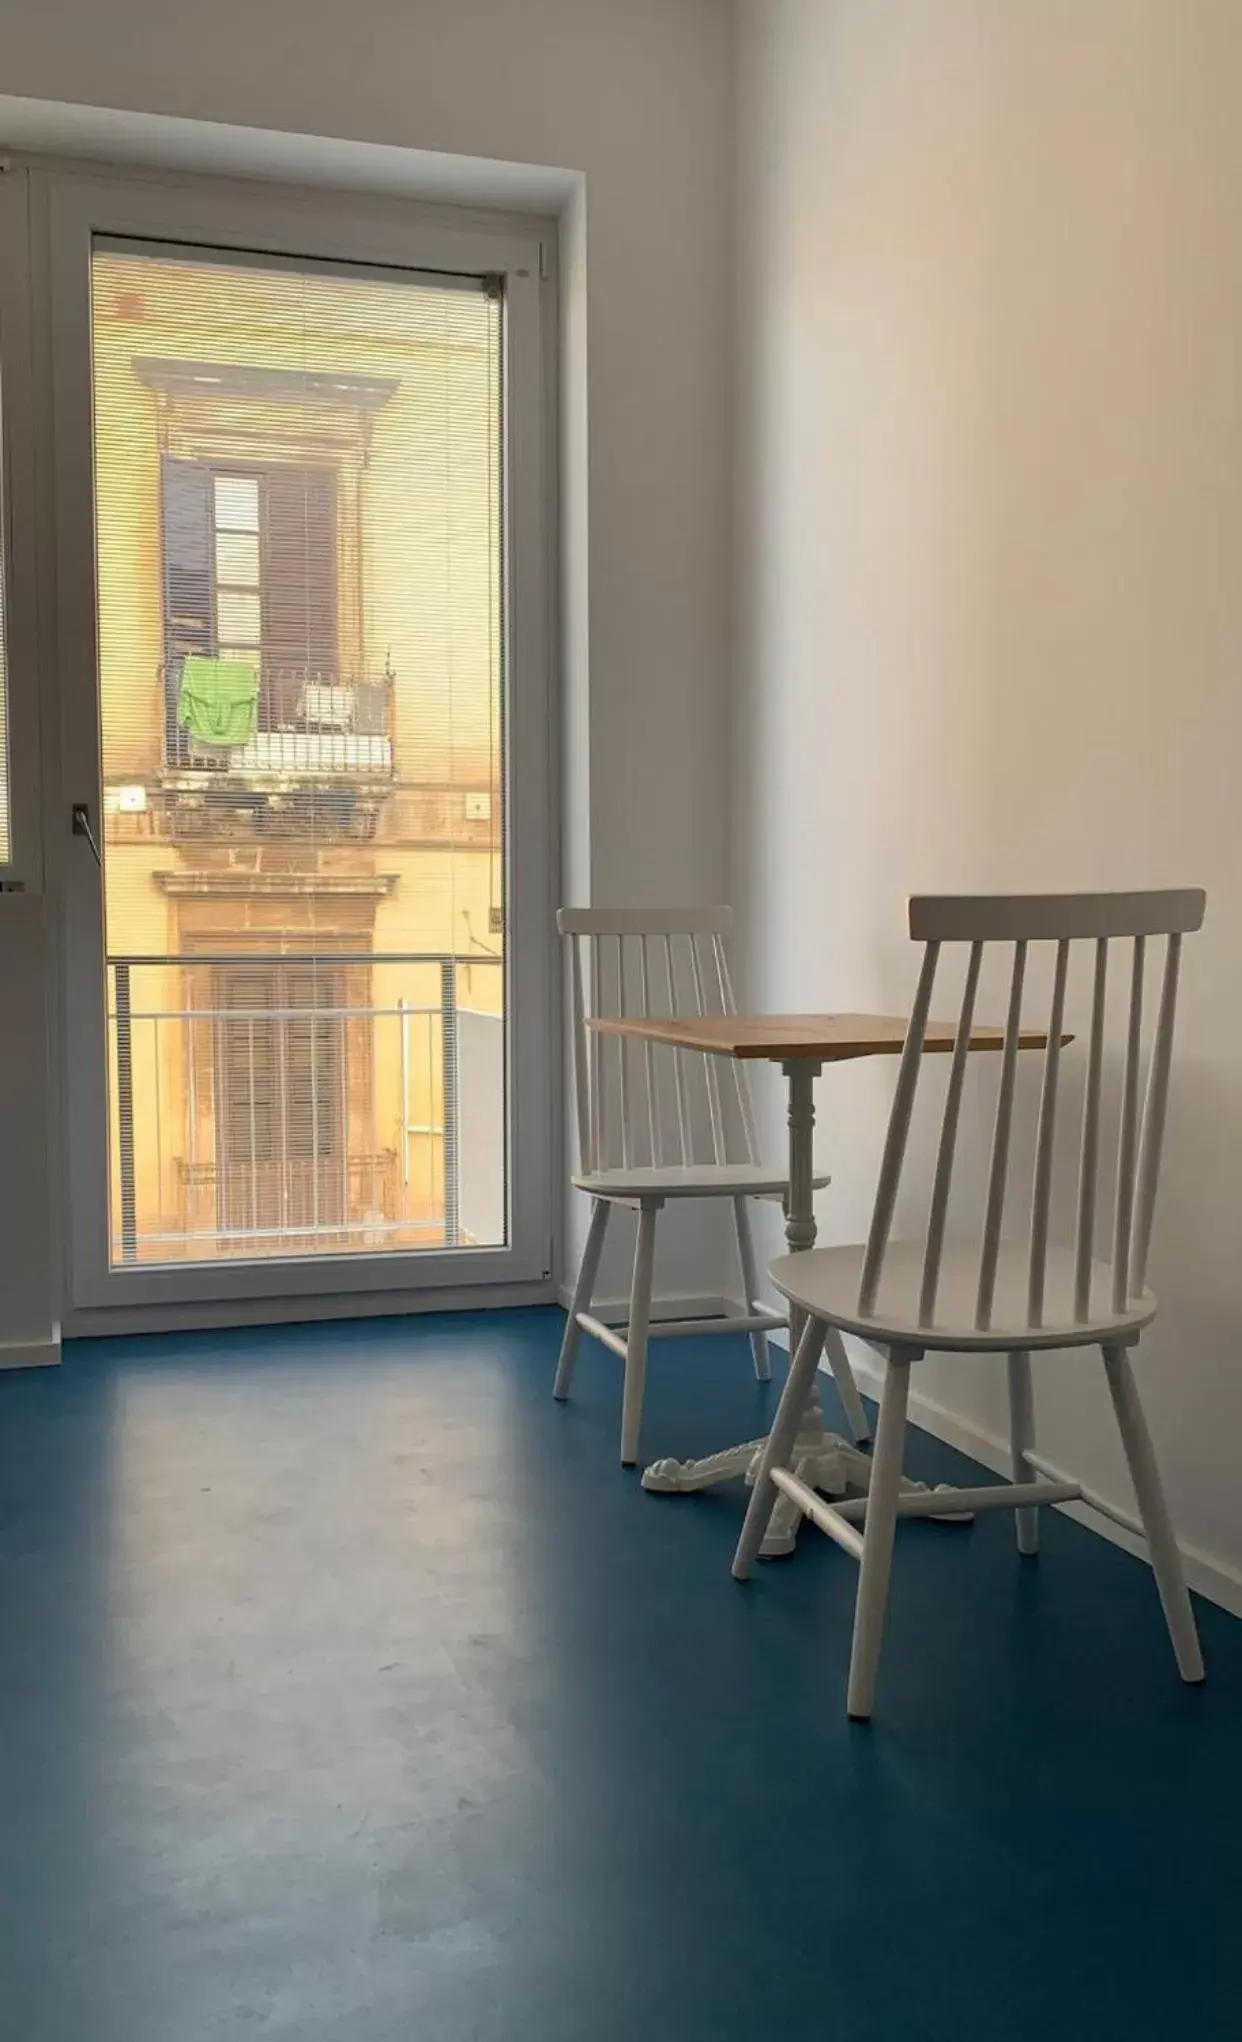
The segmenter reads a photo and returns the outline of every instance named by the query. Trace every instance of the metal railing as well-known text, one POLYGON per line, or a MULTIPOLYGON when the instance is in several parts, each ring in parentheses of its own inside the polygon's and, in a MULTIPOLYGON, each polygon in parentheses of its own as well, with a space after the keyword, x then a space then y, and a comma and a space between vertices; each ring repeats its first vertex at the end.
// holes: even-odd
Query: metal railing
POLYGON ((389 668, 381 675, 362 676, 329 667, 260 665, 255 730, 243 746, 216 746, 197 740, 180 724, 180 687, 185 655, 177 655, 158 669, 165 702, 164 763, 172 771, 212 770, 249 776, 277 775, 358 780, 392 777, 392 714, 394 674, 389 668))
MULTIPOLYGON (((324 951, 109 956, 108 1022, 113 1045, 110 1106, 115 1260, 124 1265, 228 1256, 283 1256, 465 1245, 476 1238, 463 1226, 461 1124, 463 1083, 458 1017, 477 1014, 501 1056, 502 960, 487 953, 324 951)), ((495 1154, 472 1151, 471 1171, 504 1171, 503 1128, 496 1128, 495 1154)))

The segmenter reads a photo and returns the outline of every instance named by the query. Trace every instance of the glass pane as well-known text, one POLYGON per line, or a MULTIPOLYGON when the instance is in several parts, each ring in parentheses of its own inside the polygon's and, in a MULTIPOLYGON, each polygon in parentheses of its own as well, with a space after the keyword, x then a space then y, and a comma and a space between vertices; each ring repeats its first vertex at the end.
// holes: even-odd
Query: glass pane
POLYGON ((4 466, 0 460, 0 866, 10 864, 12 857, 9 788, 7 697, 6 539, 4 491, 4 466))
POLYGON ((257 534, 218 531, 216 537, 216 572, 218 582, 259 587, 259 540, 257 534))
POLYGON ((112 1259, 118 1265, 431 1251, 505 1243, 508 1228, 502 523, 501 304, 482 289, 326 267, 260 266, 197 250, 143 254, 98 243, 93 257, 94 428, 109 1036, 112 1259))
POLYGON ((218 629, 221 637, 253 645, 259 642, 261 625, 261 607, 259 594, 220 588, 217 594, 217 613, 218 629))
POLYGON ((259 485, 256 478, 217 476, 214 483, 215 519, 218 527, 236 531, 255 532, 259 531, 259 485))

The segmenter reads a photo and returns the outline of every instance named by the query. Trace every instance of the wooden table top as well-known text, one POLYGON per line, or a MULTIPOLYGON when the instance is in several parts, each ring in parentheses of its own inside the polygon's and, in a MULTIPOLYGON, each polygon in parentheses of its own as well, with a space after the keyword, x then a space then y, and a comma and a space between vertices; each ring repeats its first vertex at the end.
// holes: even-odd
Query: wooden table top
MULTIPOLYGON (((740 1058, 783 1062, 804 1059, 827 1063, 868 1056, 900 1053, 908 1027, 907 1016, 842 1014, 602 1018, 589 1020, 588 1025, 602 1033, 630 1036, 674 1047, 740 1058)), ((928 1021, 924 1046, 926 1051, 943 1052, 953 1049, 957 1024, 928 1021)), ((980 1025, 971 1029, 971 1050, 1000 1050, 1004 1039, 1003 1029, 980 1025)), ((1047 1033, 1023 1029, 1019 1041, 1023 1050, 1047 1047, 1047 1033)))

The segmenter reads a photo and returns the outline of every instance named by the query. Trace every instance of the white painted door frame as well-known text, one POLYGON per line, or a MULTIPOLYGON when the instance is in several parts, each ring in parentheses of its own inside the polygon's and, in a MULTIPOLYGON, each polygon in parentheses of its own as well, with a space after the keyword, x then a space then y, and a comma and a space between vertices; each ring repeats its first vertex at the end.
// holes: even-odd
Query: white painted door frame
POLYGON ((41 488, 54 503, 40 566, 57 588, 53 681, 49 645, 44 645, 43 692, 59 710, 59 758, 49 777, 45 826, 52 885, 60 878, 67 1331, 99 1331, 132 1324, 204 1322, 340 1311, 350 1298, 363 1310, 551 1297, 557 1202, 559 1024, 552 914, 557 855, 551 673, 553 669, 554 439, 550 400, 555 329, 550 223, 388 199, 212 179, 157 179, 149 174, 35 163, 14 168, 29 184, 36 378, 30 409, 37 422, 41 488), (322 1255, 278 1262, 155 1268, 109 1266, 103 926, 99 877, 87 843, 69 835, 70 805, 86 800, 97 815, 100 783, 91 426, 90 249, 95 235, 244 250, 437 274, 498 276, 504 289, 506 769, 509 1237, 507 1246, 378 1256, 322 1255))

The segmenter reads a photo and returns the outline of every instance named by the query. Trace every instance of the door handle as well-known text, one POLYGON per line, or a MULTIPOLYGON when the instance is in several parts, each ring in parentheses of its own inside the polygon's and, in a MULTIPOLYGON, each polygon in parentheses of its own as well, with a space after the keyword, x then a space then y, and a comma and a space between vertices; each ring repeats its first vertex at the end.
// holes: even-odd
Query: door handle
POLYGON ((71 829, 73 834, 85 838, 89 845, 97 865, 102 871, 102 859, 100 847, 91 826, 89 806, 87 803, 74 803, 71 807, 71 829))

